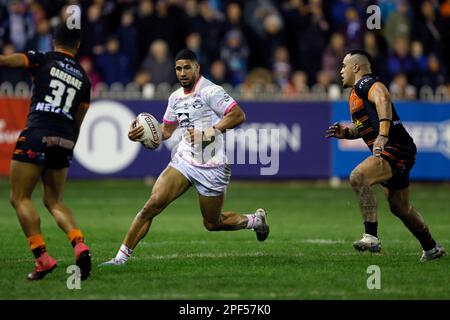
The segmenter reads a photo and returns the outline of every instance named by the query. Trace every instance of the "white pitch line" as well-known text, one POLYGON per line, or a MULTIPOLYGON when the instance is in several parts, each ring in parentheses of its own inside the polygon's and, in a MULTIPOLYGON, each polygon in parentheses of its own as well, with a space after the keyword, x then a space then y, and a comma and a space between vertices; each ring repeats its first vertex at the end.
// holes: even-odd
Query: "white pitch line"
MULTIPOLYGON (((145 241, 139 244, 139 246, 152 247, 164 246, 169 245, 203 245, 222 244, 228 240, 190 240, 186 241, 170 240, 164 240, 162 241, 145 241)), ((351 243, 355 240, 329 239, 324 239, 318 238, 316 239, 304 239, 287 241, 283 239, 281 240, 274 239, 270 239, 270 243, 284 243, 282 244, 291 243, 296 244, 300 243, 311 244, 327 245, 340 244, 346 244, 351 243)), ((407 240, 391 239, 381 238, 387 243, 403 243, 414 244, 418 242, 415 239, 407 240)), ((257 243, 253 240, 242 240, 238 241, 242 244, 252 244, 257 243)), ((450 243, 450 240, 444 239, 437 241, 442 244, 443 243, 450 243)))
POLYGON ((343 240, 339 240, 325 239, 306 239, 304 240, 298 240, 294 242, 298 243, 302 243, 317 244, 340 244, 347 243, 343 240))
MULTIPOLYGON (((154 294, 156 295, 148 295, 144 294, 139 296, 138 299, 194 299, 211 299, 212 296, 217 297, 224 299, 239 299, 240 295, 237 293, 223 293, 217 292, 209 294, 195 293, 189 294, 183 293, 179 292, 181 293, 165 293, 160 295, 154 294)), ((125 297, 125 299, 131 299, 126 297, 125 297)), ((120 298, 118 299, 124 299, 122 298, 118 297, 120 298)), ((130 298, 133 299, 133 297, 130 298)))
POLYGON ((220 258, 239 257, 250 257, 269 256, 261 252, 247 253, 221 253, 217 254, 205 253, 201 253, 181 254, 176 254, 178 253, 167 255, 152 255, 149 257, 140 258, 140 260, 145 260, 149 259, 156 260, 162 260, 183 259, 209 258, 216 259, 220 258))
POLYGON ((182 244, 191 245, 209 245, 209 244, 222 242, 224 241, 213 241, 197 240, 179 241, 173 240, 175 241, 168 240, 164 240, 166 241, 153 241, 155 242, 149 241, 145 241, 139 244, 139 246, 157 246, 174 245, 172 244, 178 245, 182 244))

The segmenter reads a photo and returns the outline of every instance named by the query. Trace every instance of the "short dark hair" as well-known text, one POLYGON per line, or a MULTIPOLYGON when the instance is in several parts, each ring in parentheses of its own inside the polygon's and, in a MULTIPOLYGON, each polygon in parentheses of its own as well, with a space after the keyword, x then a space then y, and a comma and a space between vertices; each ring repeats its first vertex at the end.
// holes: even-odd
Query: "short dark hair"
POLYGON ((76 49, 81 37, 81 33, 80 29, 72 28, 74 29, 70 29, 65 25, 67 24, 63 22, 58 25, 55 29, 54 34, 54 40, 56 45, 62 46, 68 48, 72 48, 76 49))
POLYGON ((177 54, 175 57, 175 62, 179 60, 191 60, 196 62, 198 61, 197 58, 196 54, 192 51, 188 49, 184 49, 177 53, 177 54))
POLYGON ((359 49, 349 50, 348 54, 350 54, 350 56, 357 55, 357 54, 365 56, 368 60, 371 66, 372 64, 372 58, 370 54, 367 51, 359 49))

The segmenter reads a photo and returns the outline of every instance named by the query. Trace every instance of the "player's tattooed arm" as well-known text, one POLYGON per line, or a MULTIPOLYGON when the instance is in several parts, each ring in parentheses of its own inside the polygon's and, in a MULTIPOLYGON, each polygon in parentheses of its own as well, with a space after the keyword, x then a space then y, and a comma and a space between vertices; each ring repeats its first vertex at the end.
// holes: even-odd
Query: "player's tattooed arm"
POLYGON ((360 138, 361 137, 356 127, 353 123, 348 126, 345 126, 337 122, 330 126, 329 127, 326 131, 326 136, 327 138, 331 137, 335 137, 339 139, 347 139, 351 140, 360 138))
POLYGON ((28 59, 24 54, 18 53, 14 54, 8 55, 7 56, 3 55, 0 55, 0 67, 12 67, 10 68, 20 67, 24 68, 28 66, 29 62, 28 63, 28 59))

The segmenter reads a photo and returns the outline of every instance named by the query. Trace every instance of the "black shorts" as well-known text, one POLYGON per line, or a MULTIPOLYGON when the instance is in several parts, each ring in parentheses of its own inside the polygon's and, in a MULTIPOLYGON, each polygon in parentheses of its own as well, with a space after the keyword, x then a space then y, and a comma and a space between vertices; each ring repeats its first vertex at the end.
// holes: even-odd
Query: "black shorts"
POLYGON ((388 180, 383 182, 381 185, 389 189, 399 190, 404 189, 408 187, 410 183, 410 172, 413 167, 415 163, 416 157, 416 149, 415 145, 403 146, 399 144, 391 144, 387 143, 383 151, 380 156, 387 161, 391 165, 393 176, 388 180))
POLYGON ((15 149, 12 158, 14 160, 42 165, 46 168, 55 169, 59 169, 69 167, 72 161, 73 153, 74 141, 61 137, 61 135, 56 132, 44 129, 36 128, 26 128, 21 133, 17 141, 15 149))

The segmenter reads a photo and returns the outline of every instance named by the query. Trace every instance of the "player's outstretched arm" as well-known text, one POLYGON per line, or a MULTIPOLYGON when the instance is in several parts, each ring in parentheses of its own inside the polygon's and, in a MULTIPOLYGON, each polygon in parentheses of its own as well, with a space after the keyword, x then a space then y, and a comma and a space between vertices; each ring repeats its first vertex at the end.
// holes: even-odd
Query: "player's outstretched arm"
POLYGON ((352 123, 348 126, 341 125, 340 123, 336 122, 333 125, 329 126, 329 127, 326 131, 326 136, 324 136, 328 138, 333 137, 340 139, 346 139, 350 140, 357 139, 361 137, 355 125, 352 123))
POLYGON ((0 67, 6 67, 17 68, 21 67, 24 68, 28 66, 28 60, 24 54, 17 53, 9 55, 5 56, 6 55, 0 55, 0 67))

